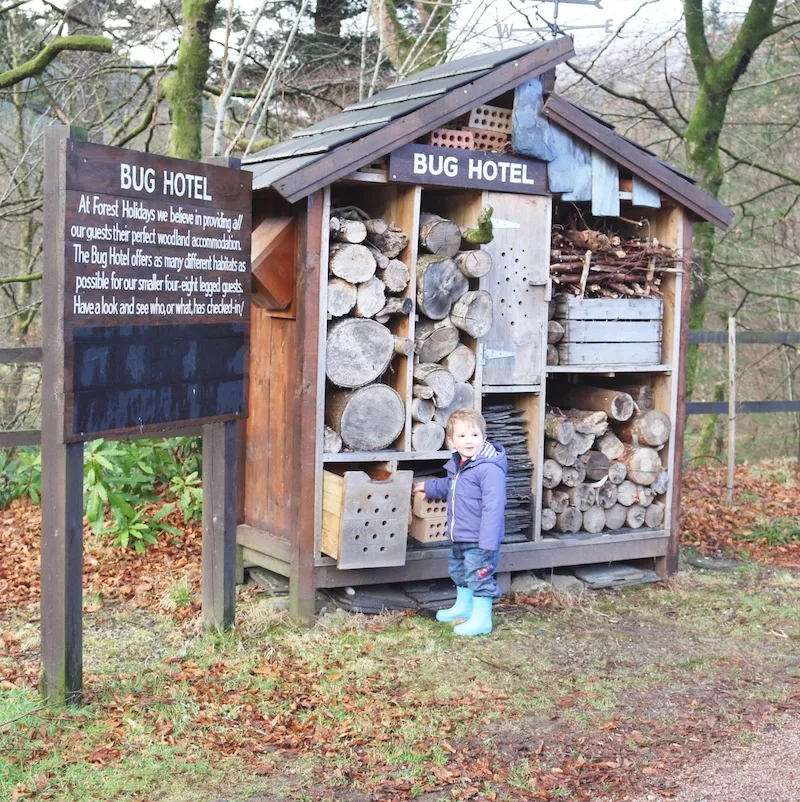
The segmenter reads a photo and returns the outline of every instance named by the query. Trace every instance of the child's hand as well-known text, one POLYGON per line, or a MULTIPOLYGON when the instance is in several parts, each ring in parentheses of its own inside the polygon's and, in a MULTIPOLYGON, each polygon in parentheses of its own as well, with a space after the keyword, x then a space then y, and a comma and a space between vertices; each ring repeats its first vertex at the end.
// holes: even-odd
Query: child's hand
POLYGON ((424 482, 415 482, 412 487, 412 491, 414 494, 419 493, 425 494, 425 489, 424 482))

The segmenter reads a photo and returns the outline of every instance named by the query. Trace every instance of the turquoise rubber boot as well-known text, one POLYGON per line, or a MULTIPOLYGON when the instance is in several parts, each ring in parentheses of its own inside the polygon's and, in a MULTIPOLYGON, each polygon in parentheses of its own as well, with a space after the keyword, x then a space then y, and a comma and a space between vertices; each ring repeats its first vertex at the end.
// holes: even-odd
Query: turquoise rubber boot
POLYGON ((471 636, 487 634, 491 633, 493 628, 491 611, 493 601, 492 597, 475 597, 473 600, 473 608, 472 613, 467 621, 454 627, 454 634, 462 636, 471 636))
POLYGON ((456 586, 456 592, 457 592, 455 604, 451 607, 437 611, 436 616, 437 621, 444 622, 451 622, 457 619, 467 619, 471 616, 473 607, 473 591, 468 588, 456 586))

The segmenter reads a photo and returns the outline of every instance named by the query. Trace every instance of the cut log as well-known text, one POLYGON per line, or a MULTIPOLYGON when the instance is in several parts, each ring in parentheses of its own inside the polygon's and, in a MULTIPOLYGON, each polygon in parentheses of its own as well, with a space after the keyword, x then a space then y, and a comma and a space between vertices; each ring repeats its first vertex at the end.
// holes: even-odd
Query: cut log
POLYGON ((391 260, 374 245, 368 240, 363 243, 372 253, 376 261, 377 269, 382 270, 387 268, 391 260))
POLYGON ((370 318, 381 312, 384 307, 386 302, 385 293, 385 286, 381 280, 374 276, 359 285, 357 291, 357 299, 354 313, 357 317, 364 318, 370 318))
POLYGON ((548 410, 545 421, 545 433, 547 437, 562 444, 569 444, 573 439, 575 435, 575 428, 571 421, 564 415, 552 410, 548 410))
POLYGON ((606 510, 606 527, 611 530, 615 530, 623 528, 626 522, 628 508, 618 503, 606 510))
POLYGON ((626 480, 618 485, 618 502, 627 508, 637 502, 638 495, 638 489, 636 484, 628 480, 626 480))
POLYGON ((548 323, 548 343, 553 344, 557 343, 564 337, 564 328, 562 324, 554 320, 550 320, 548 323))
POLYGON ((617 486, 607 480, 604 484, 597 488, 597 504, 605 510, 609 509, 617 503, 618 495, 618 491, 617 486))
POLYGON ((403 292, 408 284, 410 278, 410 274, 408 268, 405 263, 397 259, 391 259, 384 268, 379 268, 377 272, 378 277, 385 283, 388 292, 395 293, 403 292))
POLYGON ((580 455, 584 454, 592 449, 595 439, 594 435, 581 433, 576 432, 573 438, 573 446, 577 454, 580 455))
POLYGON ((340 387, 347 388, 359 387, 375 380, 386 370, 394 355, 395 338, 388 329, 375 321, 367 319, 346 318, 330 325, 326 345, 326 373, 331 382, 340 387))
POLYGON ((463 296, 469 289, 468 280, 460 271, 453 260, 443 256, 423 256, 418 259, 416 268, 417 278, 417 298, 418 310, 432 320, 441 320, 447 317, 455 301, 463 296))
POLYGON ((663 467, 651 486, 656 495, 660 495, 666 493, 669 485, 669 472, 663 467))
POLYGON ((369 249, 363 245, 357 244, 337 244, 330 248, 329 268, 331 273, 336 276, 352 283, 360 283, 368 280, 374 275, 377 266, 375 258, 369 249))
POLYGON ((492 326, 493 318, 493 304, 491 295, 486 291, 478 290, 467 292, 455 301, 450 312, 450 319, 454 325, 474 338, 479 338, 488 333, 492 326))
POLYGON ((542 493, 542 504, 546 507, 551 509, 557 513, 561 513, 569 507, 570 499, 567 493, 563 491, 552 489, 544 489, 542 493))
POLYGON ((421 363, 434 363, 438 362, 451 353, 459 345, 459 332, 448 319, 436 321, 421 319, 417 324, 415 332, 415 351, 421 363))
POLYGON ((570 504, 583 512, 596 503, 596 490, 591 484, 582 484, 565 491, 570 500, 570 504))
POLYGON ((324 428, 323 449, 325 453, 337 453, 341 452, 343 445, 342 439, 338 433, 330 427, 326 425, 324 428))
POLYGON ((474 353, 467 345, 459 344, 456 348, 451 351, 443 360, 433 360, 438 361, 452 373, 456 382, 466 382, 473 376, 476 365, 476 358, 474 353))
POLYGON ((350 243, 354 244, 361 243, 367 238, 367 229, 364 223, 360 221, 341 218, 331 218, 331 224, 334 219, 338 219, 338 224, 335 229, 331 228, 334 240, 344 243, 350 243))
POLYGON ((423 212, 420 215, 420 244, 426 252, 449 257, 454 255, 459 251, 461 243, 461 231, 458 225, 452 221, 431 213, 423 212))
POLYGON ((434 414, 436 410, 432 400, 427 399, 413 398, 410 407, 412 420, 419 423, 427 423, 433 420, 434 414))
POLYGON ((368 219, 364 221, 365 229, 368 235, 375 236, 379 236, 384 234, 390 229, 386 221, 380 218, 376 218, 374 219, 368 219))
POLYGON ((627 478, 638 484, 651 485, 656 479, 663 468, 659 453, 651 448, 643 447, 637 448, 628 444, 624 453, 618 460, 627 466, 627 478))
POLYGON ((615 383, 616 388, 630 394, 641 413, 655 408, 655 396, 652 386, 634 383, 625 383, 623 384, 615 383))
POLYGON ((568 409, 564 413, 573 424, 576 432, 586 434, 590 433, 598 437, 603 435, 608 429, 608 417, 605 412, 599 411, 590 411, 575 409, 568 409))
POLYGON ((609 479, 613 484, 618 485, 622 483, 626 479, 627 473, 627 468, 624 464, 617 462, 611 462, 609 465, 609 469, 608 473, 609 479))
POLYGON ((455 383, 453 399, 448 405, 437 407, 434 417, 434 420, 442 426, 446 425, 452 413, 459 409, 470 408, 475 407, 475 392, 473 386, 465 382, 460 383, 455 383))
POLYGON ((395 354, 404 356, 411 357, 413 353, 413 342, 408 338, 398 336, 394 336, 394 350, 395 354))
POLYGON ((545 453, 547 457, 554 460, 563 466, 570 466, 574 465, 577 459, 577 454, 571 443, 567 444, 562 444, 552 440, 545 443, 545 453))
POLYGON ((635 504, 627 508, 626 520, 627 526, 634 529, 640 528, 645 524, 646 512, 645 508, 637 504, 635 504))
POLYGON ((387 230, 382 233, 368 233, 368 240, 386 256, 390 259, 397 258, 408 245, 409 240, 407 235, 400 229, 395 226, 389 226, 387 230))
POLYGON ((556 487, 561 483, 563 468, 555 459, 544 459, 542 469, 542 487, 551 489, 556 487))
POLYGON ((326 411, 327 422, 342 438, 344 444, 356 451, 376 451, 387 447, 393 443, 403 430, 405 423, 405 409, 400 395, 392 388, 384 384, 377 383, 365 386, 351 392, 343 391, 335 391, 329 394, 326 411))
POLYGON ((438 407, 446 407, 453 401, 455 390, 455 382, 451 373, 438 364, 420 363, 414 367, 414 380, 428 386, 433 390, 433 402, 438 407))
POLYGON ((555 346, 551 344, 547 344, 546 361, 547 366, 559 366, 559 357, 558 352, 555 346))
POLYGON ((595 482, 603 479, 608 476, 609 460, 605 455, 598 451, 589 451, 584 454, 580 455, 580 460, 584 465, 587 479, 595 482))
POLYGON ((562 467, 562 483, 567 487, 576 487, 585 481, 586 477, 586 472, 585 467, 582 461, 577 460, 574 466, 562 467))
POLYGON ((556 527, 557 514, 551 509, 547 508, 543 508, 541 512, 541 530, 544 532, 552 531, 556 527))
POLYGON ((413 307, 413 302, 410 298, 391 297, 387 298, 384 306, 376 316, 380 323, 383 318, 387 318, 393 315, 409 315, 413 307))
POLYGON ((651 487, 642 485, 637 485, 637 503, 643 507, 648 508, 653 502, 656 494, 653 491, 651 487))
POLYGON ((596 448, 600 451, 610 460, 615 460, 622 456, 624 452, 624 445, 616 436, 613 432, 609 431, 597 438, 596 444, 596 448))
POLYGON ((584 410, 604 411, 613 421, 624 421, 630 418, 634 410, 633 401, 630 395, 626 393, 608 389, 585 386, 577 386, 569 389, 565 394, 565 400, 570 406, 584 410))
POLYGON ((454 260, 463 274, 469 278, 479 278, 488 274, 492 267, 492 259, 491 255, 488 251, 478 250, 467 250, 455 254, 454 260))
POLYGON ((355 305, 357 298, 357 286, 340 278, 334 278, 328 281, 327 300, 327 313, 333 317, 340 317, 350 312, 355 305))
POLYGON ((659 528, 663 522, 665 514, 665 506, 663 503, 655 501, 645 510, 645 523, 648 528, 659 528))
POLYGON ((598 506, 591 506, 583 514, 583 530, 592 533, 598 533, 602 531, 606 524, 606 515, 604 509, 598 506))
POLYGON ((445 437, 445 429, 438 423, 431 421, 427 423, 415 423, 412 427, 412 450, 420 452, 435 452, 441 450, 445 437))
POLYGON ((432 388, 426 385, 416 384, 413 385, 412 393, 413 397, 422 399, 424 400, 433 399, 434 392, 432 388))
POLYGON ((555 530, 562 533, 577 533, 581 529, 583 518, 581 511, 574 507, 569 507, 567 510, 557 515, 555 530))
POLYGON ((615 428, 621 441, 628 443, 633 443, 637 442, 642 445, 657 447, 666 443, 670 436, 671 422, 667 414, 658 410, 648 410, 634 415, 627 421, 615 428))

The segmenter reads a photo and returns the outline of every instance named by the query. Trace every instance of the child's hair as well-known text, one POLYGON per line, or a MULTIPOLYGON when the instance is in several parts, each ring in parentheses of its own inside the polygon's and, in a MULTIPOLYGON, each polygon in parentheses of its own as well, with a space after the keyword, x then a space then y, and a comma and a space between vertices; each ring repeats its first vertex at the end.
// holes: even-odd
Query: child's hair
POLYGON ((473 408, 462 408, 452 413, 448 420, 446 427, 446 435, 448 440, 452 439, 455 425, 460 422, 475 425, 481 433, 484 439, 486 438, 486 422, 480 412, 473 408))

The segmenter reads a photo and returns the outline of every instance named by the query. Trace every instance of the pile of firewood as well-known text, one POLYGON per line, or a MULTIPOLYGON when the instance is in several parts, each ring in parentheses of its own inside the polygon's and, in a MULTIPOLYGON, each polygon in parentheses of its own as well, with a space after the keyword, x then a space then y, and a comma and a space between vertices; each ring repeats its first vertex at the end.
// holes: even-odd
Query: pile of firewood
POLYGON ((545 457, 542 473, 542 531, 566 536, 579 532, 598 533, 605 530, 656 528, 662 524, 665 513, 663 495, 667 491, 669 476, 661 461, 660 451, 670 436, 670 419, 666 414, 655 409, 652 388, 644 385, 627 387, 630 391, 583 386, 574 387, 563 394, 564 408, 550 407, 547 411, 545 425, 545 457))
POLYGON ((395 335, 390 327, 393 317, 411 315, 414 301, 408 296, 409 267, 398 258, 408 245, 408 235, 383 219, 373 218, 356 206, 331 210, 330 224, 329 279, 327 294, 328 329, 326 344, 326 375, 332 386, 327 395, 326 406, 325 452, 338 452, 345 448, 355 450, 379 450, 393 444, 405 427, 405 401, 394 388, 379 381, 397 355, 411 356, 413 344, 409 339, 395 335))
POLYGON ((492 326, 492 300, 488 292, 470 289, 470 281, 486 274, 492 267, 491 255, 473 246, 475 229, 463 230, 454 222, 433 214, 422 212, 420 220, 420 253, 416 266, 416 303, 417 317, 414 348, 412 418, 412 450, 432 452, 440 449, 444 443, 446 423, 454 410, 474 406, 474 388, 469 382, 475 370, 474 350, 462 341, 462 333, 474 339, 484 336, 492 326))
POLYGON ((552 281, 560 288, 556 291, 581 297, 598 298, 642 297, 661 297, 660 286, 664 272, 676 272, 679 268, 677 255, 674 249, 665 246, 656 239, 636 238, 624 238, 589 229, 577 231, 556 226, 552 229, 550 270, 552 281))

